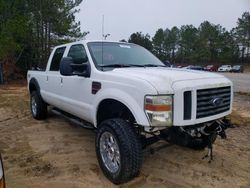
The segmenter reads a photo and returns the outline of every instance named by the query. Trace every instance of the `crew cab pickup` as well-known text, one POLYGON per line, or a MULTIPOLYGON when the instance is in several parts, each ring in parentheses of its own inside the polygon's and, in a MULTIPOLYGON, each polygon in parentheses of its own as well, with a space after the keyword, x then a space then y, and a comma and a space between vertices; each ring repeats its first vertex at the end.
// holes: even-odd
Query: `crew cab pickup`
POLYGON ((142 163, 142 151, 149 145, 161 139, 174 143, 198 149, 210 148, 218 135, 224 138, 225 134, 224 130, 228 127, 228 120, 224 117, 231 113, 232 109, 233 91, 232 82, 223 76, 218 74, 186 69, 168 68, 161 61, 148 51, 139 45, 129 43, 96 41, 80 41, 55 47, 50 56, 45 71, 28 71, 27 75, 29 92, 31 97, 30 107, 32 115, 36 120, 44 120, 47 116, 47 107, 50 106, 55 111, 86 126, 96 130, 96 153, 99 164, 107 178, 116 184, 127 182, 139 174, 142 163))

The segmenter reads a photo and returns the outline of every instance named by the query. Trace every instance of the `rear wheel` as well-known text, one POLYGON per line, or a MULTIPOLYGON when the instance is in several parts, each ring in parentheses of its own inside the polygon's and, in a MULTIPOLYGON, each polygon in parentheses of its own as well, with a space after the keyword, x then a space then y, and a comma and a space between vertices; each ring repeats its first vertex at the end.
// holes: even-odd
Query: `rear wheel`
POLYGON ((40 95, 37 91, 33 91, 31 94, 30 101, 30 107, 33 118, 37 119, 38 120, 42 120, 46 118, 47 116, 47 105, 43 100, 40 95))
POLYGON ((119 184, 124 183, 132 179, 138 175, 141 167, 142 161, 142 149, 141 144, 132 126, 128 122, 121 119, 110 119, 103 122, 99 125, 96 137, 96 151, 99 164, 103 172, 107 178, 115 184, 119 184))

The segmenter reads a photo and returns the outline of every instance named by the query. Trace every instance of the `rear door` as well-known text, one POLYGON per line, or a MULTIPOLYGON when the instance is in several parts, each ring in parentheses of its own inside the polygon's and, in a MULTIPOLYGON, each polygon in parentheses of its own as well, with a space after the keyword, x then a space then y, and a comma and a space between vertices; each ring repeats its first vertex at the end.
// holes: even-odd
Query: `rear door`
POLYGON ((51 58, 51 62, 49 67, 47 68, 46 73, 47 73, 46 77, 45 95, 45 101, 54 106, 61 108, 63 107, 62 103, 62 99, 61 95, 62 91, 62 79, 59 71, 60 63, 61 60, 64 55, 66 48, 66 46, 62 47, 59 47, 55 49, 54 50, 53 56, 51 58))

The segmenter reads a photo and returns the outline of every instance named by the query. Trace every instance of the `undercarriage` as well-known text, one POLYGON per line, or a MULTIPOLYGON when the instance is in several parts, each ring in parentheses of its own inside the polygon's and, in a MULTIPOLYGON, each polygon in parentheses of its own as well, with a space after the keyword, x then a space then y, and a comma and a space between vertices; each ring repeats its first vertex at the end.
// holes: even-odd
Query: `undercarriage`
POLYGON ((175 144, 182 146, 189 147, 193 149, 199 150, 203 149, 208 148, 208 153, 202 159, 209 158, 209 164, 213 159, 213 145, 218 135, 223 139, 227 138, 225 130, 228 128, 234 128, 229 119, 224 118, 213 121, 191 126, 185 127, 180 127, 174 126, 170 128, 154 133, 146 132, 141 137, 144 149, 158 141, 163 140, 167 142, 164 146, 160 146, 156 148, 149 148, 148 150, 152 153, 160 149, 170 145, 175 144))

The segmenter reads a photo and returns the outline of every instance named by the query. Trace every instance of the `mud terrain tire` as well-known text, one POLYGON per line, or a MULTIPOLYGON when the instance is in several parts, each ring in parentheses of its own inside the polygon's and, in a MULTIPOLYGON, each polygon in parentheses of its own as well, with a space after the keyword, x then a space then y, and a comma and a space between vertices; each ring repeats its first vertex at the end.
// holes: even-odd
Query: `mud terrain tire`
POLYGON ((31 94, 30 99, 30 107, 33 118, 37 119, 38 120, 42 120, 46 119, 47 115, 47 105, 43 100, 40 95, 37 91, 33 91, 31 94))
POLYGON ((140 142, 133 128, 126 120, 118 119, 112 119, 106 120, 99 125, 98 128, 96 138, 96 152, 99 164, 103 172, 107 178, 115 184, 121 184, 126 182, 130 180, 139 175, 140 170, 142 163, 142 147, 140 142), (117 168, 112 168, 112 164, 111 166, 109 162, 113 160, 106 156, 115 156, 116 161, 120 161, 113 165, 117 168), (110 145, 112 145, 112 143, 116 143, 114 149, 106 149, 107 148, 104 143, 109 143, 109 140, 113 140, 110 145), (114 165, 118 163, 120 165, 114 165))

